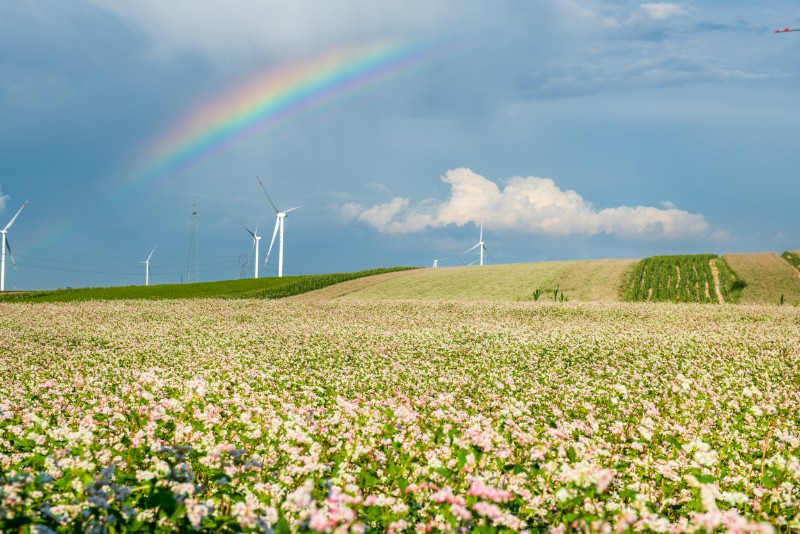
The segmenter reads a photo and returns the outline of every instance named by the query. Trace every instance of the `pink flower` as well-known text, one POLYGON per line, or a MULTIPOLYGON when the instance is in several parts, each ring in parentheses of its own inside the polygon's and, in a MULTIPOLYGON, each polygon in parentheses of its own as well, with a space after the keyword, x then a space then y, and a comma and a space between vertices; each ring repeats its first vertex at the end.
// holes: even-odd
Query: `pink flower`
POLYGON ((502 502, 510 500, 513 496, 512 493, 506 490, 497 489, 493 487, 485 485, 481 480, 474 480, 471 486, 467 493, 468 496, 475 496, 495 502, 502 502))
POLYGON ((335 523, 329 520, 326 513, 320 510, 314 510, 311 515, 309 522, 309 528, 315 531, 321 532, 326 530, 326 529, 335 525, 335 523))
POLYGON ((502 516, 502 512, 496 505, 480 501, 473 505, 473 509, 480 515, 488 518, 494 520, 498 519, 502 516))

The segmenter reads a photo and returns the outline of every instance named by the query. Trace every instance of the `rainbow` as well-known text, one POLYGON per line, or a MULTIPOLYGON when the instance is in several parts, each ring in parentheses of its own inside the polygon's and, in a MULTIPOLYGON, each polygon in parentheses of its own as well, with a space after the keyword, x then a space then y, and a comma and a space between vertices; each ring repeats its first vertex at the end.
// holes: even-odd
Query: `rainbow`
POLYGON ((152 142, 135 163, 120 194, 143 187, 182 170, 222 150, 239 139, 276 124, 280 123, 345 94, 405 71, 435 55, 439 47, 431 45, 413 46, 395 43, 385 43, 376 45, 337 48, 312 59, 274 69, 248 80, 236 88, 193 111, 164 135, 152 142))

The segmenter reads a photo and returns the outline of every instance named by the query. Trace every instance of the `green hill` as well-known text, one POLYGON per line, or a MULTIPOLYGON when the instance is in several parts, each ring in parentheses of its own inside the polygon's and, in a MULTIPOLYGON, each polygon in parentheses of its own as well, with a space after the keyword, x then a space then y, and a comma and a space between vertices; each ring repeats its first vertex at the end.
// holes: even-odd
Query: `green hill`
POLYGON ((782 296, 786 304, 800 304, 800 271, 788 263, 800 254, 784 253, 784 258, 771 254, 728 254, 721 258, 712 254, 649 257, 642 260, 591 260, 424 269, 404 267, 347 273, 277 278, 249 279, 206 283, 95 288, 0 294, 0 302, 52 302, 133 299, 252 298, 270 299, 319 300, 341 299, 384 300, 413 299, 455 301, 517 301, 553 299, 556 288, 559 300, 586 301, 641 301, 779 304, 782 296))
POLYGON ((259 298, 266 299, 283 298, 322 288, 350 280, 396 271, 413 269, 409 267, 396 267, 398 268, 368 270, 359 272, 273 278, 248 279, 188 284, 170 284, 146 286, 132 286, 70 289, 49 291, 21 292, 0 294, 0 302, 63 302, 97 300, 151 299, 238 298, 259 298))

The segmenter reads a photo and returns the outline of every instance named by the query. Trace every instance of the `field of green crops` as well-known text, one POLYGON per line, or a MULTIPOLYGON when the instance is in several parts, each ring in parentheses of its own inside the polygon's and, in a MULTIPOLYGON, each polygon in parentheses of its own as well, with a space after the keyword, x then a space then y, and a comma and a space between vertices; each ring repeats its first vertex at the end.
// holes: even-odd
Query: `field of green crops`
POLYGON ((705 303, 736 302, 743 286, 736 286, 737 278, 724 260, 713 254, 658 256, 646 258, 640 261, 629 278, 625 296, 625 301, 686 302, 705 303))
POLYGON ((339 301, 309 303, 259 300, 137 301, 0 305, 0 532, 239 532, 712 532, 766 532, 800 530, 800 308, 769 306, 714 306, 638 303, 494 303, 339 301))
POLYGON ((344 273, 234 280, 186 284, 167 284, 147 286, 127 286, 83 288, 27 292, 16 292, 0 294, 0 302, 71 302, 95 300, 120 300, 143 299, 149 300, 168 299, 227 298, 247 299, 252 298, 272 299, 288 297, 323 288, 347 281, 380 274, 413 269, 409 267, 394 267, 344 273))

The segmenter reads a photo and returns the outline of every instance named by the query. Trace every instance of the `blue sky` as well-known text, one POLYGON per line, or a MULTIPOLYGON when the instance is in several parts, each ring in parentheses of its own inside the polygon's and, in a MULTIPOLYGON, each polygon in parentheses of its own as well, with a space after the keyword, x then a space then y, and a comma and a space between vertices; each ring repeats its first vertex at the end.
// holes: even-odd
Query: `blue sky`
MULTIPOLYGON (((482 221, 491 263, 642 257, 656 254, 782 251, 800 249, 800 216, 797 211, 800 33, 774 34, 773 29, 800 24, 800 8, 790 1, 738 1, 636 2, 623 0, 499 1, 414 0, 379 2, 360 0, 231 1, 224 4, 195 0, 121 2, 41 0, 0 3, 0 225, 4 225, 28 197, 30 202, 8 234, 18 269, 6 264, 6 287, 19 289, 144 284, 144 261, 153 247, 151 283, 174 283, 186 278, 192 201, 197 202, 199 274, 202 281, 239 278, 241 255, 252 261, 252 240, 244 228, 259 225, 262 259, 276 220, 254 176, 261 176, 279 207, 304 206, 287 217, 284 274, 350 271, 386 265, 430 265, 435 257, 452 266, 477 259, 461 253, 475 244, 482 221), (246 134, 208 157, 137 188, 125 188, 126 179, 144 149, 203 104, 216 101, 254 76, 311 59, 343 45, 367 45, 388 40, 408 44, 442 42, 447 50, 407 70, 286 120, 246 134)), ((265 274, 275 276, 277 263, 271 258, 265 274)))

